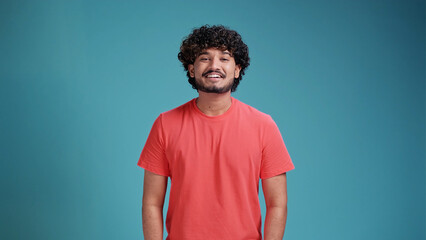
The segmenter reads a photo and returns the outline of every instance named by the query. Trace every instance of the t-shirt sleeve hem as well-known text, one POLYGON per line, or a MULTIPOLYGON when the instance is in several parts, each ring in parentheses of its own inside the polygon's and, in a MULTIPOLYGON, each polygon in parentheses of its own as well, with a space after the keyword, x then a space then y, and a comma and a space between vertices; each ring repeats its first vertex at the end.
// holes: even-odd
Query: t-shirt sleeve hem
POLYGON ((145 169, 146 170, 156 174, 168 177, 169 176, 168 172, 161 169, 156 168, 149 164, 149 163, 141 161, 139 161, 137 165, 140 167, 145 169))
POLYGON ((292 166, 289 168, 290 167, 284 168, 282 168, 276 171, 266 173, 262 174, 261 174, 260 178, 263 179, 265 179, 276 176, 283 173, 287 172, 294 169, 296 167, 292 166))

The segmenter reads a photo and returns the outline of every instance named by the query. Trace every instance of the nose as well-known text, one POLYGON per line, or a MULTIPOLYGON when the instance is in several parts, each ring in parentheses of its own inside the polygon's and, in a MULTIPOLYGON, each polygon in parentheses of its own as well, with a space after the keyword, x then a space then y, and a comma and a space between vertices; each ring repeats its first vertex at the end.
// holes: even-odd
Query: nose
POLYGON ((213 70, 215 70, 219 69, 220 63, 220 59, 216 57, 213 57, 209 63, 210 63, 209 67, 213 70))

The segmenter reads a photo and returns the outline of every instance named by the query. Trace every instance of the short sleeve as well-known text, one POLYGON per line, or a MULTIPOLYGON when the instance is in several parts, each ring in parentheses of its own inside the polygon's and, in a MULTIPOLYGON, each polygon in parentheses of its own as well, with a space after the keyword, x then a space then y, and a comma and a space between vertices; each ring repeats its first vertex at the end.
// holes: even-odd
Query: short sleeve
POLYGON ((275 122, 269 116, 269 122, 267 122, 265 127, 263 139, 262 159, 260 173, 260 178, 263 179, 269 178, 294 169, 294 166, 291 159, 284 142, 281 134, 275 122))
POLYGON ((170 176, 167 158, 166 158, 164 146, 164 138, 162 124, 162 114, 155 120, 146 142, 144 147, 142 151, 137 165, 151 172, 161 175, 166 176, 170 176))

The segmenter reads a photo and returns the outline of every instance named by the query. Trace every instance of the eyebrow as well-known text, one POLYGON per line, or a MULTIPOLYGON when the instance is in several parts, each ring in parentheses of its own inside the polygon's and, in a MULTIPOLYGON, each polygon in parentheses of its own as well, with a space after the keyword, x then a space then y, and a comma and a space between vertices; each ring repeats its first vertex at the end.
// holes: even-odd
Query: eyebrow
MULTIPOLYGON (((226 54, 230 56, 232 56, 230 52, 228 51, 222 51, 222 54, 226 54)), ((202 51, 199 55, 199 56, 202 55, 208 55, 209 53, 205 51, 203 53, 202 51)))

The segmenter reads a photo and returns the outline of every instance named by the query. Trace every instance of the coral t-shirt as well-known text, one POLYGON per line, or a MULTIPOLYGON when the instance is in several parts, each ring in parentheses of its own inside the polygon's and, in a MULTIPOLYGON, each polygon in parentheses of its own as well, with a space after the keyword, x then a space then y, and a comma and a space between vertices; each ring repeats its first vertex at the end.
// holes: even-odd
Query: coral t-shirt
POLYGON ((261 213, 258 195, 259 191, 259 180, 275 176, 293 169, 294 167, 277 126, 270 116, 232 97, 231 107, 223 114, 218 116, 208 116, 201 112, 196 105, 196 98, 176 108, 161 114, 155 121, 139 159, 138 165, 151 172, 161 175, 170 177, 171 181, 169 204, 166 220, 167 240, 255 240, 261 240, 261 213))

